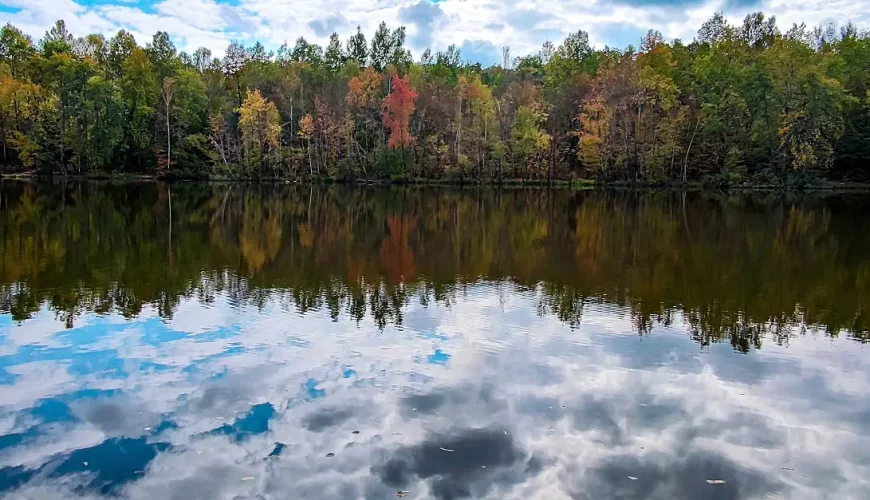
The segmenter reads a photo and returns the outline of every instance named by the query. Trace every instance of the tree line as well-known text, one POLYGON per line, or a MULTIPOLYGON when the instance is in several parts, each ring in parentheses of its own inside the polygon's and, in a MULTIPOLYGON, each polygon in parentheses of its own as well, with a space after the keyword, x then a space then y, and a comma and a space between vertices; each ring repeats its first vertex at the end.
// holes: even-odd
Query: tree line
POLYGON ((773 18, 755 12, 734 26, 719 13, 703 23, 693 41, 666 41, 658 31, 649 31, 636 48, 593 48, 585 31, 577 31, 557 45, 549 41, 535 54, 515 58, 503 47, 501 63, 488 67, 463 61, 456 45, 435 53, 427 49, 416 61, 405 45, 405 27, 390 30, 383 22, 369 41, 360 29, 344 42, 334 32, 325 48, 301 38, 272 52, 259 43, 249 47, 233 41, 220 59, 203 47, 190 54, 178 51, 164 31, 142 46, 125 30, 108 39, 96 33, 76 39, 60 20, 37 43, 9 23, 0 30, 0 134, 4 171, 34 171, 51 175, 127 173, 187 177, 377 180, 442 179, 475 182, 515 180, 592 179, 599 181, 801 184, 818 179, 870 181, 870 35, 849 24, 841 27, 795 25, 782 34, 773 18))

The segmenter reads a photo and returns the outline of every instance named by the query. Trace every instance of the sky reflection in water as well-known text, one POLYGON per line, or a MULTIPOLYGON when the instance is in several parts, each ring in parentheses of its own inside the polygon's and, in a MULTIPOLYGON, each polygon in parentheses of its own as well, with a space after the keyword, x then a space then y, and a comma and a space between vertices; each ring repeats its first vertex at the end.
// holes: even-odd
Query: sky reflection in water
POLYGON ((147 304, 136 314, 81 312, 69 328, 65 317, 44 304, 26 320, 0 315, 0 490, 22 498, 117 495, 129 498, 394 498, 399 491, 407 498, 868 498, 870 459, 868 361, 865 345, 846 334, 831 336, 798 322, 777 329, 778 343, 764 330, 762 349, 742 349, 739 343, 700 341, 685 311, 675 310, 639 336, 636 309, 601 297, 585 298, 579 322, 548 312, 546 284, 530 286, 503 279, 470 279, 442 301, 407 296, 400 321, 381 322, 368 312, 358 322, 347 309, 336 315, 324 306, 302 311, 279 292, 253 303, 221 290, 208 299, 182 295, 167 316, 159 305, 147 304))

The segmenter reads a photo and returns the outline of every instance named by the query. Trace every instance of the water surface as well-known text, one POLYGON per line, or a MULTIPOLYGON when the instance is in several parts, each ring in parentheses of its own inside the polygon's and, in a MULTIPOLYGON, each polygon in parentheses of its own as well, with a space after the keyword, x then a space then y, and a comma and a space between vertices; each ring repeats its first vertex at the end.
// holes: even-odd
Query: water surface
POLYGON ((0 189, 0 490, 14 498, 354 498, 870 498, 870 363, 866 343, 870 329, 870 199, 859 195, 798 196, 473 189, 457 190, 210 184, 38 184, 3 182, 0 189))

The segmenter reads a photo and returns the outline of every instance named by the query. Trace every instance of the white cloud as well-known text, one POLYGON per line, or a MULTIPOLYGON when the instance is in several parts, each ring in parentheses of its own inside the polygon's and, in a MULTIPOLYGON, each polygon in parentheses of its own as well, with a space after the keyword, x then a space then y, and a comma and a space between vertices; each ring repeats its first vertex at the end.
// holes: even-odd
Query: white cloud
MULTIPOLYGON (((437 3, 430 0, 325 0, 317 2, 294 0, 241 0, 232 4, 215 0, 163 0, 147 8, 126 0, 117 0, 90 5, 84 0, 0 0, 0 22, 11 22, 38 39, 58 19, 64 19, 72 32, 79 36, 94 32, 110 35, 122 28, 132 32, 140 44, 146 44, 156 30, 167 31, 181 50, 192 51, 204 45, 220 56, 231 39, 240 39, 249 43, 259 40, 272 49, 303 36, 310 41, 325 44, 331 31, 337 31, 345 40, 359 24, 368 38, 382 20, 391 26, 408 25, 409 45, 417 56, 428 44, 437 51, 451 45, 473 47, 510 46, 514 55, 533 53, 548 39, 557 42, 569 33, 581 29, 588 31, 593 44, 622 46, 628 43, 637 44, 640 34, 651 28, 660 30, 668 38, 691 39, 702 22, 716 11, 724 11, 732 22, 739 22, 746 13, 760 10, 779 19, 780 28, 785 30, 793 23, 805 22, 810 26, 830 21, 853 22, 862 27, 870 26, 870 0, 766 0, 756 3, 726 0, 711 0, 678 4, 641 0, 569 0, 562 2, 542 2, 523 0, 443 0, 437 3), (416 23, 414 15, 422 16, 416 23)), ((485 58, 491 56, 490 50, 469 52, 468 57, 485 58)))

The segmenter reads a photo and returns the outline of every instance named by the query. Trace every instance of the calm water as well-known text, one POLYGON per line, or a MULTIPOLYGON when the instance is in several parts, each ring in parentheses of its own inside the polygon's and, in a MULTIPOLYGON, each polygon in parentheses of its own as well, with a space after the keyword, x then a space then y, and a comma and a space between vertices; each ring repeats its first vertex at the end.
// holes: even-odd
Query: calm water
POLYGON ((318 499, 397 498, 837 498, 870 498, 870 336, 870 196, 814 196, 593 193, 535 190, 458 190, 180 184, 96 184, 38 185, 4 182, 0 191, 0 493, 22 498, 117 497, 130 498, 283 498, 318 499))

